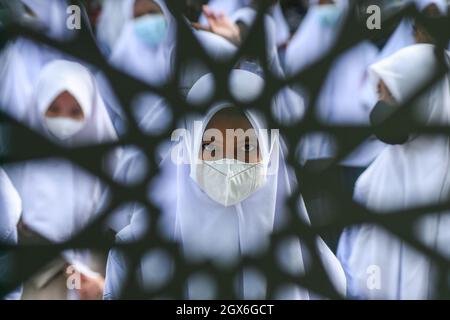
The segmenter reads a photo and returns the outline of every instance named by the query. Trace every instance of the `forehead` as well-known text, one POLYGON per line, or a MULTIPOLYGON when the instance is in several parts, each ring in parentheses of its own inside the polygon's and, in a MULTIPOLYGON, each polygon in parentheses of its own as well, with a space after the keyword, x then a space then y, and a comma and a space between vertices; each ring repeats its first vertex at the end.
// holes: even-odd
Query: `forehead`
POLYGON ((79 104, 77 100, 71 93, 67 91, 63 91, 62 93, 58 94, 54 100, 50 103, 52 104, 56 103, 67 104, 72 103, 70 104, 75 104, 79 105, 79 104))
POLYGON ((205 129, 220 129, 218 130, 227 129, 243 129, 245 130, 254 128, 253 126, 248 118, 242 111, 237 108, 231 107, 233 108, 225 108, 217 112, 209 121, 205 129))
POLYGON ((144 10, 154 10, 161 11, 161 8, 158 3, 152 0, 135 0, 135 5, 134 3, 135 9, 144 10))

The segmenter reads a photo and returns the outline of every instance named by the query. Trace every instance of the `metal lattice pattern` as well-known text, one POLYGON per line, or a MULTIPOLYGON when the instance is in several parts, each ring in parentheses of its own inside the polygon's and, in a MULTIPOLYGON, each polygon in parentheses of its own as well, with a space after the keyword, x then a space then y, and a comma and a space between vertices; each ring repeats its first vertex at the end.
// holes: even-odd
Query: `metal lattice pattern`
MULTIPOLYGON (((332 63, 338 55, 365 39, 374 37, 374 33, 360 25, 356 14, 349 14, 334 47, 320 60, 289 79, 279 79, 272 74, 266 62, 266 40, 263 32, 264 14, 269 5, 269 1, 261 1, 256 21, 238 52, 230 61, 220 62, 212 60, 204 51, 182 17, 180 1, 166 1, 177 22, 177 48, 173 80, 161 87, 152 87, 115 69, 109 65, 98 49, 87 25, 69 42, 61 43, 21 26, 12 24, 0 31, 0 45, 20 36, 46 44, 64 53, 75 57, 103 71, 123 106, 130 106, 134 97, 143 92, 150 92, 163 97, 171 108, 173 119, 163 132, 156 134, 144 133, 140 128, 131 109, 126 107, 123 111, 129 128, 118 142, 68 149, 62 148, 17 122, 5 114, 1 114, 2 138, 9 136, 10 140, 3 142, 0 163, 5 164, 56 156, 68 159, 91 174, 99 177, 111 189, 113 196, 110 203, 92 223, 69 241, 61 244, 22 246, 2 244, 0 249, 13 252, 20 266, 8 287, 0 287, 0 296, 6 294, 54 258, 63 250, 69 248, 85 248, 107 250, 113 247, 123 251, 129 259, 132 272, 128 273, 128 280, 122 293, 122 298, 149 298, 161 296, 183 299, 186 280, 192 273, 201 271, 211 275, 218 284, 219 292, 218 298, 235 298, 232 278, 243 268, 252 266, 266 275, 270 299, 278 285, 284 283, 296 284, 326 297, 342 298, 333 287, 327 276, 314 243, 315 236, 365 222, 374 223, 389 231, 433 260, 438 268, 442 284, 436 298, 450 298, 448 279, 450 262, 448 258, 425 246, 413 236, 411 225, 428 212, 440 212, 450 209, 450 203, 402 211, 387 215, 379 215, 356 204, 331 181, 328 173, 347 155, 373 133, 372 128, 359 126, 334 126, 322 124, 315 118, 314 105, 322 84, 332 63), (258 105, 268 120, 269 128, 279 128, 289 150, 294 150, 303 136, 310 132, 325 132, 334 136, 340 147, 336 158, 326 166, 315 171, 306 171, 299 163, 294 151, 289 153, 287 161, 294 169, 299 185, 287 201, 292 213, 292 223, 273 235, 270 247, 265 254, 257 258, 243 257, 237 265, 224 270, 208 263, 197 264, 184 258, 178 245, 165 239, 152 224, 143 238, 136 242, 118 244, 100 235, 105 222, 112 213, 123 204, 136 202, 145 207, 152 221, 157 221, 160 213, 157 207, 147 199, 147 185, 158 173, 158 167, 154 155, 159 144, 167 139, 177 126, 177 120, 198 107, 189 105, 179 91, 178 84, 181 67, 190 60, 200 60, 215 76, 217 90, 212 100, 229 100, 237 103, 243 108, 258 105), (144 152, 149 163, 149 170, 143 182, 136 185, 121 185, 102 169, 102 160, 117 146, 135 146, 144 152), (228 75, 242 56, 258 57, 265 72, 266 88, 258 99, 245 105, 236 101, 228 91, 228 75), (141 257, 150 250, 162 248, 171 255, 175 266, 174 277, 158 291, 146 292, 136 280, 135 272, 141 257), (317 182, 338 200, 332 221, 319 226, 310 226, 301 221, 296 213, 296 203, 300 195, 318 187, 317 182), (280 89, 293 84, 301 84, 312 98, 304 118, 291 124, 280 123, 270 112, 270 100, 280 89), (309 273, 296 278, 281 270, 276 257, 276 244, 290 234, 299 237, 308 248, 313 262, 309 273)), ((414 7, 406 7, 383 21, 384 26, 393 26, 407 15, 426 22, 414 7)), ((450 134, 450 127, 415 127, 410 130, 417 132, 450 134)), ((435 29, 430 25, 430 32, 447 39, 441 28, 435 29)), ((441 72, 432 81, 436 81, 448 71, 443 62, 441 72)), ((383 28, 376 36, 382 35, 390 29, 383 28)), ((433 84, 423 83, 422 92, 433 84)), ((396 116, 401 118, 404 108, 400 108, 396 116)), ((201 109, 205 112, 210 104, 206 103, 201 109)))

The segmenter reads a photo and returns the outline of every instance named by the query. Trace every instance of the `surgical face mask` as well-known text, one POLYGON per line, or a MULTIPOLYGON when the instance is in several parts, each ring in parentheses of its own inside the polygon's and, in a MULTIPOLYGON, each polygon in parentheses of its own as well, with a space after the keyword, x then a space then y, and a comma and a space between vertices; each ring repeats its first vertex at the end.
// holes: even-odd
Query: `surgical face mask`
POLYGON ((326 5, 321 5, 316 7, 317 12, 321 25, 327 27, 332 27, 336 26, 339 20, 341 12, 340 8, 337 5, 333 4, 328 4, 326 5))
POLYGON ((167 22, 163 14, 148 14, 141 17, 136 18, 134 22, 134 27, 135 33, 140 40, 148 46, 152 48, 156 47, 162 42, 165 37, 167 33, 167 22))
POLYGON ((56 137, 61 140, 65 140, 73 136, 79 132, 84 127, 85 121, 81 120, 76 120, 64 117, 45 117, 45 124, 52 135, 56 137))
POLYGON ((409 134, 408 129, 405 125, 408 121, 408 117, 402 117, 401 121, 395 120, 392 118, 399 107, 385 101, 379 100, 372 110, 370 116, 370 120, 371 124, 374 128, 374 132, 378 139, 388 144, 394 145, 399 144, 403 144, 407 142, 409 138, 409 134))
POLYGON ((266 167, 261 163, 247 163, 232 159, 223 159, 216 161, 201 161, 196 168, 196 175, 195 180, 200 187, 210 198, 226 207, 234 205, 239 203, 247 198, 265 184, 266 180, 266 167))

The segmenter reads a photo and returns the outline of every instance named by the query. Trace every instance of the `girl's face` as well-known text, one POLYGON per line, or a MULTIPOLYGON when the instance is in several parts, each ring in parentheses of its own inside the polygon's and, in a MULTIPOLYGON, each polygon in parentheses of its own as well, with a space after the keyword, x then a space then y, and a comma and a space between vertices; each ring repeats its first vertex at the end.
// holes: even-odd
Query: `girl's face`
POLYGON ((155 2, 151 0, 136 0, 134 6, 134 16, 135 18, 143 16, 147 14, 163 14, 162 10, 159 5, 155 2))
POLYGON ((380 100, 393 104, 397 104, 395 99, 392 95, 390 91, 382 79, 378 83, 378 88, 377 88, 379 100, 380 100))
POLYGON ((47 110, 45 114, 46 117, 51 118, 63 117, 68 118, 75 120, 84 120, 84 114, 82 109, 78 102, 69 92, 65 91, 55 98, 55 99, 51 104, 47 110))
POLYGON ((255 163, 261 161, 260 148, 256 132, 246 116, 235 111, 229 111, 233 108, 225 108, 215 114, 209 122, 204 133, 199 157, 201 160, 212 161, 227 159, 234 159, 248 163, 255 163))

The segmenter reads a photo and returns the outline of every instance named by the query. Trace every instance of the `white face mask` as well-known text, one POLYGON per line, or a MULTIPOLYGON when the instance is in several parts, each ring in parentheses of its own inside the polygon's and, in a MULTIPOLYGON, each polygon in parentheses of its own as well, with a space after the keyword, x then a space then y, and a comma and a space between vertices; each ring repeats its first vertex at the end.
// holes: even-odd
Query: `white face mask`
POLYGON ((65 117, 45 117, 45 124, 52 135, 62 140, 65 140, 73 136, 80 131, 84 127, 85 121, 81 120, 76 120, 65 117))
POLYGON ((234 205, 244 200, 266 183, 266 167, 261 163, 247 163, 232 159, 223 159, 216 161, 201 161, 196 168, 196 175, 195 180, 203 191, 212 199, 226 207, 234 205))

